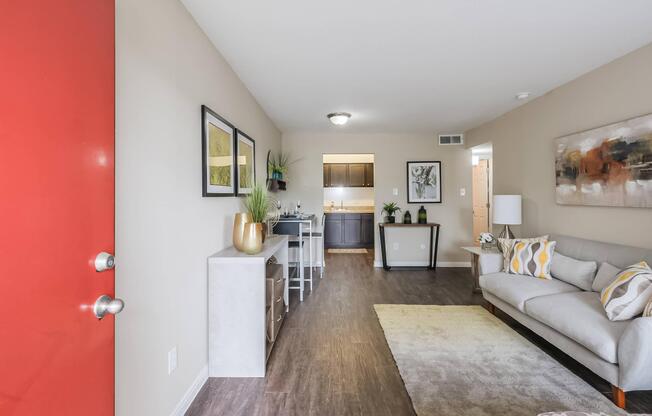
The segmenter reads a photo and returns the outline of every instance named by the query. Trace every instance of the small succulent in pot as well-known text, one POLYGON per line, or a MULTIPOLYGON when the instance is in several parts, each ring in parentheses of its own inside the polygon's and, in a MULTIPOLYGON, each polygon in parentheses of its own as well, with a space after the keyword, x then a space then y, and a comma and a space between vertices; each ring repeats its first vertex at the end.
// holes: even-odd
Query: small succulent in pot
POLYGON ((385 223, 395 223, 395 218, 394 214, 401 211, 400 207, 394 202, 390 202, 392 203, 386 203, 383 205, 383 209, 381 213, 383 212, 387 214, 385 218, 385 223))

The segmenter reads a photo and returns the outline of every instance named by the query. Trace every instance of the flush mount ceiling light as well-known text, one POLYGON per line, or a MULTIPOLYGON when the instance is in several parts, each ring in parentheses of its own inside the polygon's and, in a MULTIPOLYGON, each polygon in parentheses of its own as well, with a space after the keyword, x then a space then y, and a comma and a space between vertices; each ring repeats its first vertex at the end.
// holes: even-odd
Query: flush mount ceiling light
POLYGON ((338 125, 342 125, 346 124, 351 117, 351 113, 341 112, 337 112, 335 113, 331 113, 327 115, 328 118, 333 124, 338 125))
POLYGON ((521 92, 517 94, 516 94, 515 98, 518 100, 524 100, 530 97, 530 93, 528 92, 521 92))

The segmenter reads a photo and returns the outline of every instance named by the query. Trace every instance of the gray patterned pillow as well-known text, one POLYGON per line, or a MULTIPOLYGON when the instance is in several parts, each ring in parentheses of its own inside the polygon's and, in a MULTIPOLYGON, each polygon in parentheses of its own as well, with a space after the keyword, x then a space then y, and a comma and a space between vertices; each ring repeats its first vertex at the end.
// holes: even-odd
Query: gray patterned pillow
POLYGON ((503 262, 503 272, 509 272, 509 263, 510 263, 512 247, 513 247, 515 243, 519 241, 529 243, 536 242, 547 241, 550 235, 544 235, 544 236, 532 238, 519 238, 511 239, 497 238, 499 251, 502 252, 504 257, 503 262))

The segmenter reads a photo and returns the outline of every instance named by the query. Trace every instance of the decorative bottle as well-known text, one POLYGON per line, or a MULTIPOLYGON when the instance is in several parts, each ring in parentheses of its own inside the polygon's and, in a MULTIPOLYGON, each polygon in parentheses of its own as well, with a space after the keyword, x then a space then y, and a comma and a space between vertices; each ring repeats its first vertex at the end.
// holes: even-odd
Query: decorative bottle
POLYGON ((419 210, 418 213, 418 223, 421 224, 426 224, 427 222, 427 212, 423 205, 422 205, 419 210))

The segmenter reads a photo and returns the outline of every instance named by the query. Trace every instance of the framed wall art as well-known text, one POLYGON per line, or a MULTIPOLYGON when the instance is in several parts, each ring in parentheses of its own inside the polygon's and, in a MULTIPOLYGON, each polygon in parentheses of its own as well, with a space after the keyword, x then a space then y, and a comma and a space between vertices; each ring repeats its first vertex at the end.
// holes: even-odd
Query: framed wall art
POLYGON ((243 132, 239 130, 236 131, 237 143, 237 177, 236 195, 245 195, 250 193, 256 182, 255 173, 255 141, 243 132))
POLYGON ((566 205, 575 205, 652 208, 652 114, 557 138, 555 143, 556 203, 566 205))
POLYGON ((202 106, 202 195, 205 197, 236 196, 236 168, 235 164, 236 144, 236 130, 233 125, 206 106, 202 106))
POLYGON ((407 195, 408 203, 442 203, 441 173, 441 161, 407 161, 407 195))

